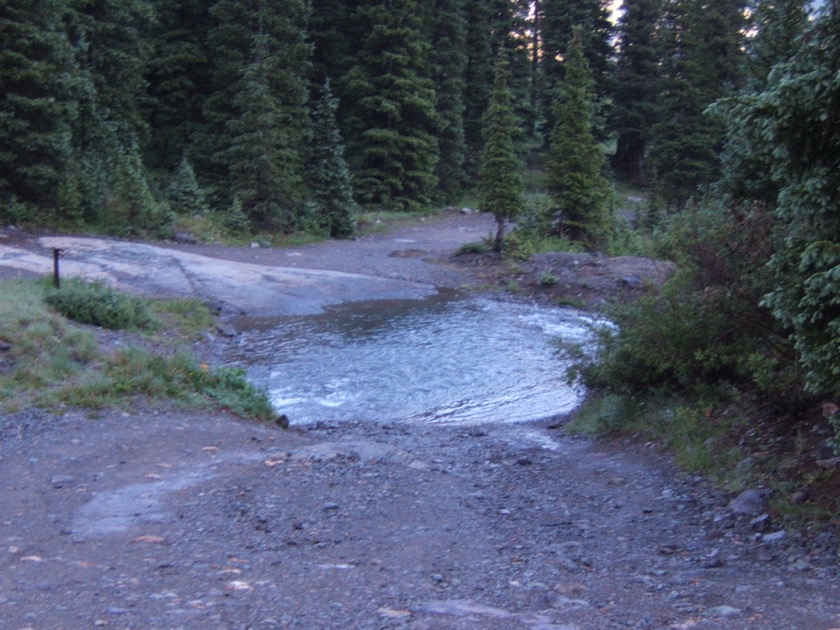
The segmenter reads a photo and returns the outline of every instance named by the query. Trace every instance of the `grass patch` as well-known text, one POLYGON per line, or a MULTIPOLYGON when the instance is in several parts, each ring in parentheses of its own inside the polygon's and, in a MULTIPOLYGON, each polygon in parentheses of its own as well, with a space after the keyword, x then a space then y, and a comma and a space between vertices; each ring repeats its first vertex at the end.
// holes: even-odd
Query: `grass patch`
POLYGON ((458 248, 455 253, 454 256, 473 254, 484 254, 492 251, 492 246, 488 241, 484 240, 483 241, 473 242, 465 244, 458 248))
MULTIPOLYGON (((92 331, 80 327, 47 306, 51 297, 60 293, 50 289, 42 282, 0 281, 0 410, 17 411, 32 405, 48 407, 67 405, 91 408, 105 408, 124 404, 135 396, 173 400, 189 406, 222 407, 242 416, 272 420, 275 415, 266 393, 249 383, 243 371, 226 367, 213 369, 187 353, 164 346, 162 354, 131 346, 108 354, 101 350, 92 331)), ((215 322, 207 307, 195 300, 147 301, 98 286, 76 286, 68 283, 67 291, 75 298, 61 304, 72 304, 71 314, 91 323, 105 321, 119 323, 130 329, 139 329, 138 321, 154 321, 156 329, 165 321, 168 333, 183 341, 215 322), (112 315, 114 302, 123 305, 117 316, 112 315), (95 310, 98 305, 108 314, 104 316, 95 310), (136 312, 143 312, 143 317, 138 319, 136 312)))
POLYGON ((49 290, 44 297, 45 304, 66 318, 79 323, 92 325, 115 330, 153 331, 160 327, 161 323, 152 313, 147 301, 132 295, 120 292, 101 282, 85 282, 76 278, 65 282, 62 288, 49 290))
POLYGON ((752 472, 749 466, 742 464, 748 460, 734 436, 744 423, 731 408, 718 409, 715 403, 706 404, 673 398, 651 399, 638 399, 628 395, 602 394, 590 397, 576 413, 568 427, 571 432, 591 434, 616 434, 636 436, 645 440, 652 440, 662 447, 673 453, 676 463, 685 470, 709 475, 721 486, 733 491, 743 489, 748 481, 752 472))

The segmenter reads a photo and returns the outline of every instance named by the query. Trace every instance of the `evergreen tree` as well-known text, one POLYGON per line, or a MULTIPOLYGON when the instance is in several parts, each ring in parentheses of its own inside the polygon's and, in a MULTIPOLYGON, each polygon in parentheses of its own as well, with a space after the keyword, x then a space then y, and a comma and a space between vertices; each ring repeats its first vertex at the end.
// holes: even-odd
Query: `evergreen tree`
POLYGON ((618 175, 630 181, 642 183, 645 179, 645 156, 651 128, 655 121, 655 109, 659 61, 655 44, 655 31, 661 8, 662 0, 625 0, 622 6, 623 12, 618 22, 619 36, 618 55, 611 82, 614 105, 611 118, 611 127, 617 136, 616 152, 612 160, 612 166, 618 175))
POLYGON ((743 46, 744 0, 725 0, 710 4, 696 0, 666 0, 663 17, 658 27, 661 46, 661 74, 656 112, 658 122, 652 127, 650 161, 655 174, 659 179, 666 202, 670 207, 680 209, 699 186, 713 182, 720 172, 720 153, 723 145, 724 129, 722 122, 704 114, 710 104, 738 89, 743 79, 743 46))
POLYGON ((143 109, 143 103, 147 96, 146 69, 151 56, 151 30, 155 15, 150 0, 75 0, 69 4, 74 8, 68 21, 71 38, 75 44, 79 66, 88 76, 96 95, 97 106, 103 118, 118 123, 127 133, 144 140, 149 132, 143 109))
POLYGON ((465 97, 464 131, 467 148, 466 165, 468 174, 473 175, 477 173, 480 160, 480 152, 484 143, 483 134, 484 116, 489 106, 495 71, 494 51, 499 50, 506 42, 510 31, 512 3, 508 0, 464 0, 467 19, 467 60, 465 97))
POLYGON ((593 78, 596 110, 601 111, 601 103, 608 94, 608 75, 609 61, 612 51, 610 40, 612 33, 612 26, 609 20, 608 2, 604 0, 541 0, 542 16, 540 22, 542 38, 542 86, 543 100, 546 106, 547 128, 552 129, 555 123, 551 119, 553 110, 552 103, 558 86, 564 75, 565 69, 564 60, 569 51, 575 27, 581 27, 582 48, 593 78))
POLYGON ((309 172, 309 184, 318 207, 318 221, 321 227, 334 238, 345 238, 351 236, 354 230, 354 217, 357 207, 352 195, 351 177, 344 155, 344 147, 336 118, 338 102, 332 95, 329 80, 325 80, 322 93, 313 112, 313 135, 312 162, 309 172))
MULTIPOLYGON (((312 77, 314 85, 322 85, 327 77, 343 77, 353 65, 353 58, 357 50, 358 43, 362 41, 369 25, 357 23, 353 18, 355 12, 360 5, 365 4, 367 0, 312 0, 312 15, 309 25, 309 35, 314 48, 312 77)), ((335 84, 332 89, 341 103, 342 97, 338 90, 341 84, 335 84)))
POLYGON ((461 198, 466 180, 465 168, 466 148, 464 125, 467 54, 466 45, 466 25, 462 0, 436 0, 433 37, 434 71, 437 100, 436 106, 439 122, 438 134, 440 157, 436 171, 441 192, 445 201, 452 203, 461 198))
POLYGON ((208 210, 205 194, 199 185, 193 167, 185 154, 182 159, 169 186, 169 199, 171 207, 174 211, 183 215, 204 215, 208 210))
POLYGON ((485 143, 481 153, 478 186, 479 205, 481 210, 493 213, 497 224, 497 231, 495 239, 495 251, 500 252, 503 246, 505 222, 515 217, 521 212, 524 202, 522 167, 515 150, 513 139, 517 127, 512 104, 512 94, 508 84, 509 64, 502 51, 496 67, 494 84, 491 101, 484 122, 484 131, 485 143))
POLYGON ((227 182, 231 190, 239 199, 245 212, 255 225, 290 232, 294 227, 297 207, 302 198, 303 175, 300 149, 289 144, 286 135, 286 121, 280 100, 272 89, 271 82, 272 69, 268 51, 268 36, 259 32, 253 35, 253 57, 240 81, 235 84, 236 91, 232 104, 236 115, 226 125, 229 145, 222 155, 228 169, 227 182))
POLYGON ((205 0, 185 0, 177 3, 166 0, 153 0, 157 16, 151 41, 153 48, 146 73, 149 86, 149 97, 145 110, 150 129, 150 137, 145 150, 147 161, 154 168, 175 168, 180 158, 190 147, 194 135, 202 121, 202 108, 210 81, 210 65, 206 50, 208 30, 210 26, 209 3, 205 0))
POLYGON ((808 23, 807 0, 755 0, 751 8, 750 25, 755 34, 749 39, 747 53, 747 66, 749 74, 749 86, 760 90, 765 84, 771 70, 777 63, 790 59, 799 48, 801 38, 808 23))
POLYGON ((226 207, 237 194, 245 212, 256 225, 272 229, 291 230, 297 218, 303 195, 303 168, 309 127, 307 78, 312 48, 305 40, 305 26, 308 15, 308 3, 304 0, 287 0, 267 4, 251 0, 219 0, 210 10, 215 22, 209 36, 209 55, 214 61, 213 83, 203 109, 206 120, 195 151, 191 152, 202 174, 216 184, 215 202, 226 207))
POLYGON ((78 113, 74 94, 77 77, 72 49, 63 28, 63 18, 66 14, 63 3, 53 0, 5 0, 0 18, 0 108, 0 199, 4 208, 28 209, 27 216, 8 217, 17 220, 34 217, 35 208, 41 207, 54 216, 73 214, 78 201, 74 192, 78 186, 73 167, 72 123, 78 113))
POLYGON ((547 184, 559 214, 559 231, 592 246, 604 240, 611 226, 611 219, 608 207, 609 184, 602 174, 604 156, 594 137, 592 126, 592 105, 594 96, 591 75, 583 52, 581 30, 577 28, 564 61, 565 75, 554 103, 555 124, 551 133, 548 163, 547 184))
MULTIPOLYGON (((730 127, 746 131, 739 137, 751 143, 751 151, 768 164, 776 192, 774 201, 777 216, 784 226, 785 244, 773 256, 771 267, 775 274, 777 287, 765 300, 780 323, 790 331, 804 371, 804 380, 811 391, 833 396, 840 395, 840 211, 840 130, 837 125, 837 110, 840 94, 840 13, 832 6, 810 27, 801 47, 791 59, 775 66, 763 91, 740 99, 730 115, 730 127)), ((840 441, 840 423, 834 427, 840 441)))
MULTIPOLYGON (((756 34, 748 41, 747 56, 749 77, 747 85, 751 93, 760 92, 766 87, 773 67, 777 64, 789 61, 797 53, 808 21, 803 0, 762 0, 752 7, 751 25, 756 34)), ((727 131, 725 147, 721 157, 722 169, 721 188, 739 200, 760 201, 772 206, 778 193, 778 182, 774 181, 772 174, 773 155, 766 151, 758 150, 748 127, 741 124, 733 124, 732 112, 741 109, 744 102, 749 102, 752 97, 748 94, 745 98, 730 99, 714 106, 712 110, 724 114, 729 123, 727 131)))
POLYGON ((347 102, 347 138, 357 195, 360 201, 398 209, 417 207, 431 202, 436 186, 435 171, 438 155, 434 83, 429 77, 429 45, 423 36, 423 24, 419 18, 414 0, 377 0, 359 8, 354 17, 357 23, 369 26, 364 38, 360 43, 354 66, 343 79, 344 93, 347 102))

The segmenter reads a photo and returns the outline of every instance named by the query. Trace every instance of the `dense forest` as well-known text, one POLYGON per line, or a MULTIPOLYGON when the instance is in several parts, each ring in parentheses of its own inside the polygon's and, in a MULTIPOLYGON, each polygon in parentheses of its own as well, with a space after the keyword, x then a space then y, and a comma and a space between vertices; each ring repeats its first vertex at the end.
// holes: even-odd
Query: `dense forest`
POLYGON ((813 5, 803 0, 626 0, 618 7, 601 0, 187 0, 0 0, 0 221, 166 237, 184 217, 211 216, 232 233, 303 231, 333 237, 350 237, 359 207, 395 211, 428 208, 474 198, 500 222, 496 248, 502 250, 505 221, 518 215, 522 234, 607 253, 641 253, 675 259, 680 270, 663 290, 616 314, 621 333, 606 333, 598 361, 581 367, 585 381, 631 400, 641 391, 717 392, 733 387, 783 414, 819 400, 840 436, 840 418, 831 399, 840 395, 840 9, 836 0, 813 5), (614 219, 615 181, 644 192, 631 227, 614 219))

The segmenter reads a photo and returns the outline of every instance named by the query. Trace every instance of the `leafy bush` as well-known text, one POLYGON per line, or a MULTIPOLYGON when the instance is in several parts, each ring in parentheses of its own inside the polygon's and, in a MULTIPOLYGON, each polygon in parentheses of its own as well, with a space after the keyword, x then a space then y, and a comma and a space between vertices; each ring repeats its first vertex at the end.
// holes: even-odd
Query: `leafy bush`
POLYGON ((700 391, 731 384, 762 392, 778 400, 794 400, 802 393, 795 369, 795 358, 784 331, 777 327, 769 311, 758 305, 772 284, 765 265, 777 239, 771 217, 759 207, 731 208, 715 204, 708 204, 698 208, 689 209, 670 223, 659 239, 660 253, 677 261, 679 269, 656 295, 646 295, 633 304, 615 307, 610 316, 618 327, 599 329, 600 348, 594 356, 581 359, 576 369, 587 385, 622 394, 661 388, 677 391, 700 391))
POLYGON ((154 331, 161 324, 152 314, 145 300, 120 292, 100 282, 88 283, 75 280, 66 283, 61 289, 53 290, 46 295, 45 300, 48 306, 67 318, 77 322, 117 330, 121 329, 154 331))

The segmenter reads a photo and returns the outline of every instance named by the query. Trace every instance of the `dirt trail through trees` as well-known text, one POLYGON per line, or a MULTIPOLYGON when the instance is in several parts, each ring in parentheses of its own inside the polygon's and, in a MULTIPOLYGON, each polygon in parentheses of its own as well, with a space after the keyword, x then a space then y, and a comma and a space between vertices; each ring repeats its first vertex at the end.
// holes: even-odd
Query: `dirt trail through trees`
MULTIPOLYGON (((30 411, 5 416, 0 425, 0 537, 0 628, 269 628, 554 629, 670 628, 827 630, 840 626, 840 591, 836 566, 838 541, 829 532, 780 532, 773 524, 749 524, 757 514, 734 514, 729 506, 730 496, 712 490, 702 479, 681 474, 649 447, 568 437, 559 418, 525 425, 454 427, 393 424, 372 417, 363 422, 279 430, 215 413, 185 411, 138 402, 130 408, 93 413, 70 410, 59 415, 30 411)), ((488 235, 491 217, 451 215, 436 221, 361 240, 281 250, 189 246, 176 249, 241 264, 323 269, 451 288, 482 284, 475 267, 459 268, 446 256, 460 244, 488 235)), ((16 247, 34 251, 34 242, 19 238, 16 247)))

